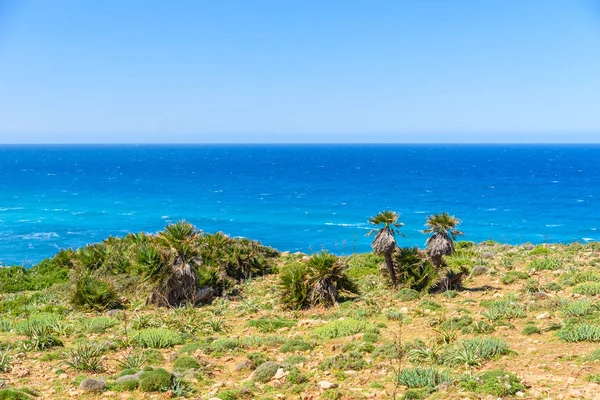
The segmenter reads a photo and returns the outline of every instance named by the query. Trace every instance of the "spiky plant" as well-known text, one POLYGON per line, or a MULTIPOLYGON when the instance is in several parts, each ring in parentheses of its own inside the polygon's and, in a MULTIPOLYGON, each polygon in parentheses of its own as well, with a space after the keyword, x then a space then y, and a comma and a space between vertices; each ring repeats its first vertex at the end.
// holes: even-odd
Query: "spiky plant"
POLYGON ((394 288, 398 286, 398 281, 393 264, 392 255, 396 247, 395 235, 403 236, 401 232, 397 229, 404 225, 398 221, 399 214, 392 211, 386 210, 377 214, 376 216, 369 218, 368 222, 376 227, 369 232, 366 236, 370 236, 375 233, 376 233, 375 237, 372 243, 372 247, 375 253, 384 256, 386 267, 394 288))
POLYGON ((342 292, 358 293, 357 285, 346 275, 346 266, 341 259, 330 253, 323 251, 312 256, 304 263, 294 263, 283 268, 280 275, 280 286, 283 303, 291 308, 306 308, 312 306, 321 305, 327 307, 336 305, 342 292))
POLYGON ((187 302, 194 303, 196 299, 198 277, 197 270, 201 263, 199 244, 200 232, 192 225, 184 221, 168 225, 156 238, 156 244, 145 244, 139 247, 136 253, 136 261, 146 280, 155 285, 147 303, 161 306, 176 306, 187 302))
POLYGON ((398 270, 398 276, 400 284, 404 287, 420 291, 425 291, 431 288, 438 278, 438 274, 436 270, 426 258, 423 253, 419 251, 417 247, 404 247, 398 249, 393 256, 393 260, 398 270))

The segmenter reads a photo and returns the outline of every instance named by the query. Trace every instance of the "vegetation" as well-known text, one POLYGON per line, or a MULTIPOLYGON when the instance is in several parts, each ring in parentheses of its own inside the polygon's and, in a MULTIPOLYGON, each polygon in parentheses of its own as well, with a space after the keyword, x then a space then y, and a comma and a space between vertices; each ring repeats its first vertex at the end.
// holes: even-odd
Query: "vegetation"
POLYGON ((581 398, 592 398, 598 388, 589 385, 600 380, 600 303, 597 291, 600 247, 596 243, 540 246, 508 246, 495 243, 456 242, 450 231, 454 253, 445 255, 437 266, 427 249, 394 247, 391 257, 398 290, 391 290, 385 254, 280 254, 253 241, 203 233, 186 223, 177 223, 160 233, 128 235, 73 250, 66 250, 28 270, 0 268, 0 275, 13 277, 0 284, 0 398, 68 398, 76 392, 88 399, 102 399, 108 390, 123 398, 172 397, 236 399, 285 398, 414 398, 449 399, 491 397, 556 398, 577 386, 581 398), (439 294, 451 272, 468 271, 476 266, 485 273, 462 274, 462 285, 439 294), (33 276, 58 277, 50 284, 32 283, 33 276), (95 383, 99 391, 82 393, 81 382, 95 383), (286 274, 294 278, 283 284, 286 274))
POLYGON ((384 256, 386 268, 394 288, 398 287, 398 280, 392 259, 392 255, 396 248, 396 244, 395 235, 402 236, 401 232, 397 229, 404 225, 398 221, 400 215, 395 212, 387 210, 379 213, 367 221, 376 227, 366 235, 369 236, 376 233, 375 237, 372 243, 372 247, 375 253, 384 256))

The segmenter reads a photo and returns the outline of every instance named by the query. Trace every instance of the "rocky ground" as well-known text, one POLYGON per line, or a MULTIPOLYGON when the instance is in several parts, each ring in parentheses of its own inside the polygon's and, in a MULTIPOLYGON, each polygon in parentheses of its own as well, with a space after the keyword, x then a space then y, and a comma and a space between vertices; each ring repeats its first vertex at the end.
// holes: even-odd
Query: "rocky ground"
POLYGON ((358 281, 362 295, 347 299, 335 308, 292 311, 281 309, 275 274, 242 284, 227 297, 198 308, 156 309, 145 306, 142 300, 131 300, 125 309, 102 312, 80 312, 67 305, 67 285, 56 285, 44 291, 3 295, 0 310, 0 383, 0 399, 40 398, 57 399, 141 399, 181 397, 204 399, 384 399, 399 398, 466 399, 510 397, 544 399, 600 399, 600 293, 600 247, 592 245, 544 246, 504 246, 492 243, 475 246, 466 254, 472 271, 462 290, 422 295, 409 290, 393 291, 378 274, 370 254, 351 257, 350 275, 358 281), (485 371, 499 371, 492 379, 485 371))

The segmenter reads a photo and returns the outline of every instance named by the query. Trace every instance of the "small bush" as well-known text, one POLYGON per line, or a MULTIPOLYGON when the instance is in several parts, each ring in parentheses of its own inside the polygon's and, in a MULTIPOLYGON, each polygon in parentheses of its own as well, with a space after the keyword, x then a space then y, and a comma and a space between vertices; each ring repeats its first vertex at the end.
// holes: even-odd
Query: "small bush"
POLYGON ((466 389, 473 392, 496 397, 503 397, 515 395, 519 391, 525 390, 525 387, 517 376, 511 373, 500 370, 490 370, 482 373, 476 377, 470 377, 461 382, 461 386, 466 389))
POLYGON ((573 293, 575 293, 584 295, 593 296, 600 294, 600 282, 587 282, 579 284, 573 288, 573 293))
POLYGON ((423 309, 427 309, 433 311, 437 310, 441 310, 443 307, 438 303, 432 300, 428 299, 424 299, 419 302, 419 307, 423 309))
POLYGON ((580 271, 567 273, 561 276, 561 280, 565 285, 572 286, 582 283, 587 282, 600 282, 600 273, 594 270, 588 270, 584 271, 580 271))
POLYGON ((182 342, 182 338, 180 334, 171 330, 163 328, 147 328, 134 333, 133 340, 138 346, 150 348, 168 348, 181 343, 182 342))
POLYGON ((568 325, 558 330, 556 334, 562 340, 568 342, 579 342, 583 341, 598 342, 600 341, 600 325, 595 325, 584 323, 585 324, 568 325))
POLYGON ((279 329, 286 327, 292 327, 296 325, 298 321, 293 320, 278 318, 260 318, 262 319, 254 320, 250 321, 248 325, 256 328, 261 332, 266 333, 273 332, 279 329))
POLYGON ((555 270, 560 269, 561 265, 560 261, 555 259, 549 258, 544 258, 540 259, 536 259, 528 264, 527 269, 540 271, 545 270, 555 270))
POLYGON ((400 384, 407 386, 409 388, 434 388, 441 384, 453 382, 449 372, 444 370, 439 370, 435 368, 408 368, 402 370, 397 377, 400 384))
POLYGON ((84 322, 85 329, 86 333, 99 334, 104 333, 108 329, 116 325, 117 321, 111 317, 105 316, 100 316, 100 317, 89 319, 84 322))
POLYGON ((119 304, 116 292, 109 283, 97 279, 88 274, 86 274, 78 278, 75 284, 75 289, 71 301, 76 306, 97 310, 104 310, 117 307, 119 304))
POLYGON ((508 346, 503 339, 492 337, 483 337, 485 338, 462 339, 446 349, 442 355, 443 363, 450 365, 455 365, 462 364, 468 366, 479 366, 485 361, 489 360, 497 356, 505 354, 509 352, 508 346))
POLYGON ((102 363, 102 359, 103 349, 98 345, 94 343, 84 343, 72 349, 65 354, 65 363, 75 369, 75 370, 87 372, 96 373, 104 371, 104 367, 102 363))
POLYGON ((307 351, 312 349, 313 345, 304 341, 300 339, 292 339, 287 341, 281 346, 279 350, 284 353, 290 352, 301 351, 307 351))
POLYGON ((177 371, 185 371, 189 369, 199 369, 201 366, 199 362, 194 358, 189 356, 181 356, 183 357, 178 357, 175 361, 173 365, 173 369, 177 371))
POLYGON ((21 391, 14 389, 0 389, 0 400, 29 400, 33 399, 33 397, 21 391))
POLYGON ((151 371, 147 371, 141 374, 139 381, 139 387, 140 391, 145 392, 163 392, 167 391, 171 388, 173 380, 172 374, 161 368, 151 371))
POLYGON ((501 278, 501 282, 506 285, 511 284, 519 280, 529 279, 529 274, 519 271, 509 271, 501 278))
POLYGON ((542 245, 539 245, 529 252, 529 254, 533 256, 538 255, 548 255, 552 253, 552 250, 542 245))
POLYGON ((280 366, 276 363, 272 362, 265 362, 256 368, 256 369, 251 376, 251 380, 257 382, 265 383, 272 379, 275 375, 280 366))
POLYGON ((561 290, 564 288, 558 283, 554 282, 550 282, 545 286, 545 290, 549 292, 556 292, 561 290))
POLYGON ((413 289, 408 288, 404 288, 400 290, 399 290, 394 297, 399 300, 405 302, 412 301, 418 299, 420 296, 419 292, 413 289))
POLYGON ((539 334, 541 333, 541 331, 537 326, 533 325, 526 325, 522 331, 522 334, 526 335, 539 334))
POLYGON ((332 339, 341 337, 350 336, 356 334, 365 332, 367 327, 366 322, 359 321, 350 319, 344 320, 339 320, 327 323, 327 324, 321 327, 316 328, 314 332, 319 338, 324 339, 332 339))
POLYGON ((347 370, 354 370, 356 371, 364 369, 368 365, 364 359, 362 358, 362 354, 353 350, 352 352, 345 354, 339 354, 335 356, 326 358, 319 368, 325 370, 333 369, 342 371, 347 370))

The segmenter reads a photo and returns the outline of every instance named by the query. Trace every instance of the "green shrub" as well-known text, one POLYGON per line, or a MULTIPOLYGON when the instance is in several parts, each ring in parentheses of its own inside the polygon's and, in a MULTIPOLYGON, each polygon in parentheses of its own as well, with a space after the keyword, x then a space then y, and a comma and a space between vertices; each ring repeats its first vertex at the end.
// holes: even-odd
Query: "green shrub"
POLYGON ((181 356, 183 357, 178 357, 175 361, 173 365, 173 369, 177 371, 185 371, 189 369, 199 369, 201 366, 199 362, 194 358, 189 356, 181 356))
POLYGON ((21 342, 21 347, 26 351, 31 351, 35 350, 39 351, 48 349, 57 346, 63 346, 62 341, 55 337, 52 333, 49 325, 42 323, 37 323, 34 321, 30 323, 29 322, 21 329, 21 333, 27 337, 26 341, 21 342))
POLYGON ((288 372, 286 379, 288 382, 294 385, 298 385, 304 383, 308 381, 308 379, 298 368, 292 367, 288 372))
POLYGON ((572 272, 561 275, 561 280, 565 285, 572 286, 582 283, 587 282, 600 282, 600 272, 593 270, 582 271, 572 272))
POLYGON ((10 371, 12 367, 13 359, 11 352, 9 348, 2 348, 0 345, 0 372, 8 372, 10 371))
POLYGON ((556 334, 562 340, 568 342, 579 342, 583 341, 598 342, 600 341, 600 325, 595 325, 584 323, 582 324, 568 325, 558 330, 556 334))
POLYGON ((535 259, 527 265, 527 269, 540 271, 543 270, 555 270, 560 269, 561 265, 560 261, 555 259, 549 258, 544 258, 540 259, 535 259))
POLYGON ((259 366, 268 361, 266 356, 262 353, 254 352, 255 353, 251 353, 247 354, 247 358, 251 361, 254 367, 255 368, 259 366))
POLYGON ((300 355, 292 355, 288 357, 287 357, 284 362, 285 365, 294 365, 306 362, 307 360, 308 359, 304 356, 300 355))
POLYGON ((417 299, 420 297, 420 293, 417 291, 413 289, 407 288, 403 288, 398 291, 394 297, 399 300, 405 302, 412 301, 417 299))
POLYGON ((423 309, 427 309, 433 311, 437 310, 441 310, 443 307, 438 303, 432 300, 428 299, 424 299, 419 302, 419 307, 423 309))
POLYGON ((139 380, 137 379, 129 379, 119 382, 115 382, 114 384, 110 385, 110 389, 116 392, 132 391, 136 390, 139 386, 139 380))
POLYGON ((468 366, 479 366, 485 361, 489 360, 497 356, 509 353, 508 345, 503 339, 494 337, 477 338, 470 339, 462 339, 447 348, 442 355, 442 359, 445 364, 452 365, 457 365, 462 364, 468 366))
POLYGON ((579 317, 591 314, 598 309, 598 305, 594 303, 588 299, 584 299, 576 300, 565 299, 560 302, 560 310, 563 315, 567 317, 579 317))
POLYGON ((402 396, 402 400, 421 400, 426 398, 430 393, 430 389, 409 389, 404 392, 402 396))
POLYGON ((279 329, 286 327, 292 327, 296 325, 298 321, 293 320, 278 318, 263 318, 256 320, 251 320, 248 325, 256 328, 261 332, 266 333, 273 332, 279 329))
POLYGON ((330 322, 323 326, 315 329, 314 332, 320 339, 331 339, 348 336, 365 332, 367 328, 366 322, 349 319, 338 320, 330 322))
POLYGON ((410 388, 434 388, 441 384, 453 382, 452 381, 449 371, 441 370, 431 367, 429 368, 407 368, 400 371, 397 378, 399 383, 410 388))
POLYGON ((430 289, 439 278, 438 272, 423 253, 419 251, 417 247, 401 247, 394 252, 393 257, 394 266, 396 265, 398 282, 406 289, 411 289, 420 292, 425 292, 430 289))
POLYGON ((146 371, 141 374, 139 381, 139 387, 140 391, 145 392, 163 392, 167 391, 171 388, 173 380, 172 374, 161 368, 151 371, 146 371))
POLYGON ((592 353, 584 358, 587 361, 600 361, 600 348, 595 350, 592 353))
POLYGON ((95 278, 88 274, 86 274, 79 277, 76 282, 74 292, 71 301, 76 306, 97 310, 104 310, 117 307, 119 303, 116 292, 110 284, 104 281, 95 278))
POLYGON ((174 331, 164 328, 149 328, 138 331, 133 334, 133 340, 139 347, 156 348, 168 348, 181 343, 182 342, 182 338, 180 334, 174 331))
POLYGON ((287 341, 281 346, 279 350, 284 353, 290 352, 301 351, 307 351, 313 348, 312 344, 308 343, 301 339, 292 339, 287 341))
POLYGON ((600 282, 585 282, 579 284, 573 288, 573 293, 581 294, 583 295, 594 296, 600 294, 600 282))
POLYGON ((86 333, 99 334, 104 333, 108 329, 116 325, 117 321, 111 317, 105 316, 98 317, 85 320, 84 324, 86 333))
POLYGON ((347 257, 347 264, 348 266, 347 273, 350 279, 357 280, 370 276, 378 276, 379 272, 379 267, 383 261, 383 257, 372 253, 361 253, 359 254, 353 254, 347 257))
POLYGON ((539 334, 541 333, 541 331, 537 326, 533 325, 526 325, 522 331, 522 334, 526 335, 539 334))
POLYGON ((29 400, 33 399, 33 397, 19 390, 15 389, 0 389, 0 400, 29 400))
POLYGON ((482 373, 475 377, 476 378, 470 377, 461 382, 461 386, 466 389, 473 392, 496 397, 503 397, 515 395, 517 392, 525 390, 525 387, 517 376, 511 373, 500 370, 490 370, 482 373))
POLYGON ((509 271, 501 278, 501 282, 506 285, 511 284, 517 281, 518 280, 523 280, 529 278, 529 274, 524 272, 518 271, 509 271))
POLYGON ((65 353, 65 363, 76 370, 81 371, 96 373, 104 371, 104 367, 102 361, 103 348, 95 343, 83 343, 65 353))
POLYGON ((551 292, 556 292, 561 290, 564 288, 558 283, 554 282, 550 282, 545 286, 545 290, 551 292))
POLYGON ((529 252, 529 254, 533 256, 538 255, 548 255, 552 253, 552 250, 542 245, 539 245, 529 252))
POLYGON ((251 381, 265 383, 272 379, 275 375, 280 366, 276 363, 272 362, 266 362, 258 366, 251 376, 251 381))
POLYGON ((325 251, 313 255, 305 262, 294 262, 282 267, 279 277, 279 286, 283 305, 293 309, 301 309, 319 305, 327 307, 335 305, 343 293, 354 294, 359 293, 356 285, 346 274, 347 267, 343 259, 325 251))
POLYGON ((344 371, 345 370, 353 370, 357 371, 366 368, 368 364, 366 362, 363 358, 361 353, 354 351, 344 354, 339 354, 335 356, 326 358, 325 361, 320 364, 319 368, 324 370, 328 370, 332 369, 344 371))

